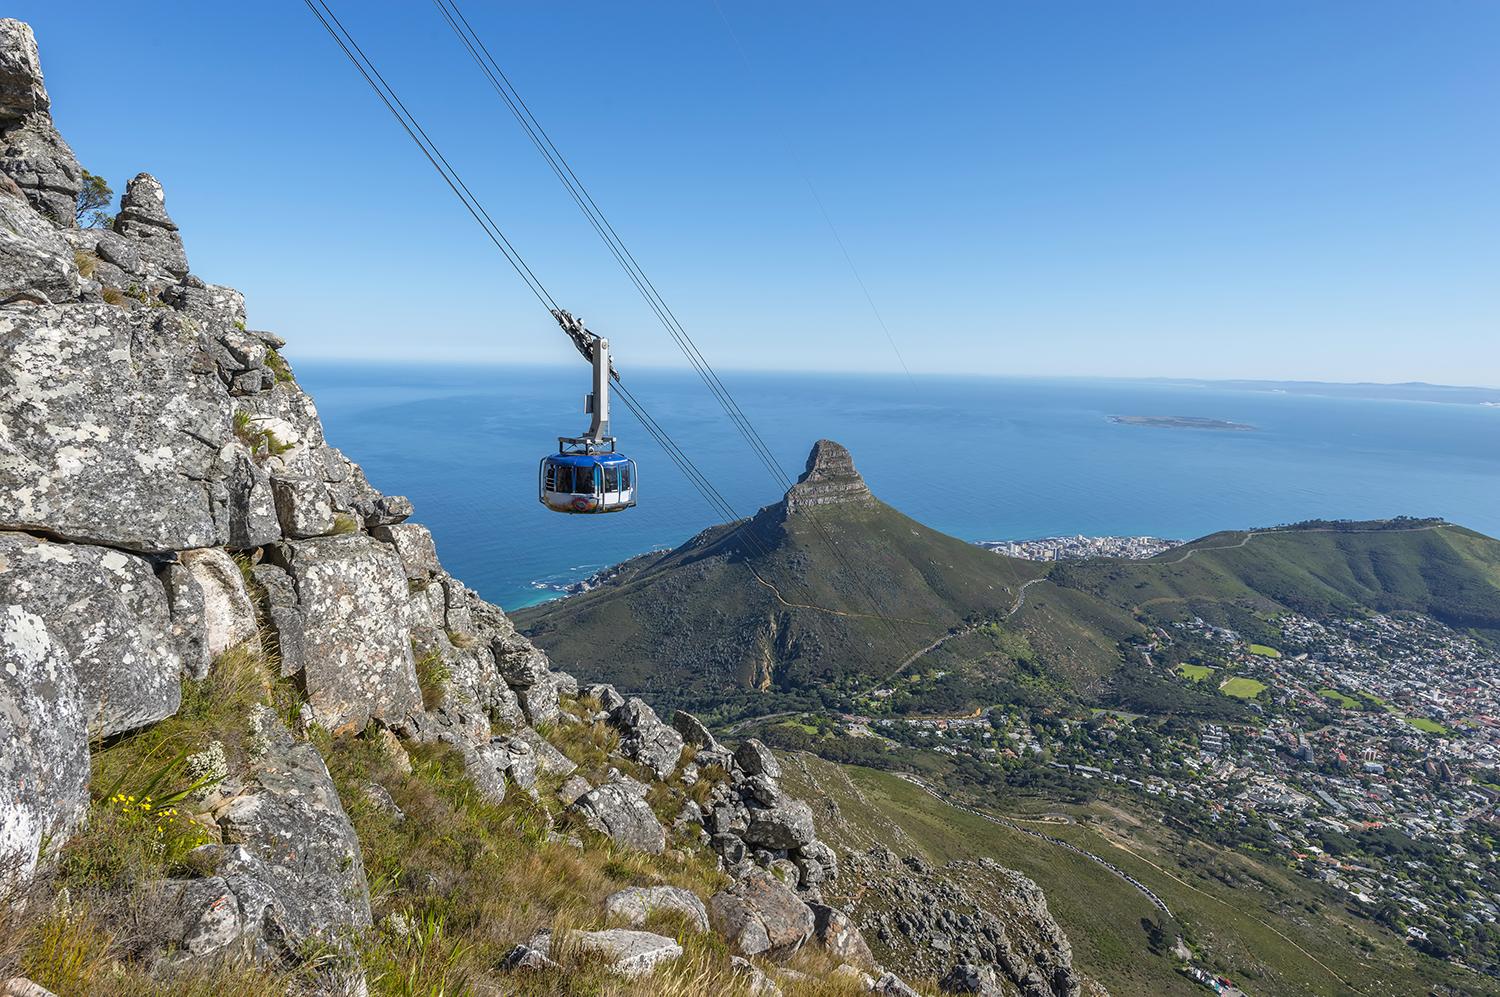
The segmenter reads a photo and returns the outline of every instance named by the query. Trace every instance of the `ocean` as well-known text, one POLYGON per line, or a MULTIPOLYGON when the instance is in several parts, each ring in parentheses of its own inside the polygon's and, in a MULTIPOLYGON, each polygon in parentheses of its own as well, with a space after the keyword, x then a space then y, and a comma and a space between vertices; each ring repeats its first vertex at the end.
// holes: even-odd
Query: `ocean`
MULTIPOLYGON (((800 473, 812 443, 823 436, 846 444, 875 495, 931 527, 970 541, 1069 535, 1152 535, 1176 539, 1307 519, 1436 516, 1500 536, 1500 406, 1384 397, 1257 385, 1089 379, 870 376, 731 372, 720 375, 790 476, 800 473), (1249 424, 1254 432, 1119 425, 1110 416, 1180 416, 1249 424)), ((411 497, 447 568, 488 599, 513 610, 557 595, 561 587, 638 553, 675 546, 716 521, 711 509, 622 406, 615 406, 614 433, 640 469, 639 507, 609 516, 563 516, 536 502, 537 463, 564 436, 583 432, 587 368, 409 365, 302 361, 295 370, 317 402, 329 441, 360 463, 377 489, 411 497)), ((650 369, 630 373, 627 384, 742 516, 781 498, 779 488, 693 373, 650 369)))

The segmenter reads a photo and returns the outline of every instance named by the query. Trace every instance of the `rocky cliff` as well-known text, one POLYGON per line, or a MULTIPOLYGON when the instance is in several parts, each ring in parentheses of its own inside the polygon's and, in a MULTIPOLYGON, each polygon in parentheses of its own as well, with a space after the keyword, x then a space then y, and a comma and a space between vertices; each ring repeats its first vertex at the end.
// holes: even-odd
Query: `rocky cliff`
MULTIPOLYGON (((314 401, 298 386, 276 334, 251 328, 242 294, 194 275, 161 184, 144 172, 130 181, 110 228, 77 228, 74 206, 84 172, 53 125, 35 40, 27 24, 0 19, 0 606, 0 991, 7 995, 168 993, 917 993, 876 961, 851 920, 821 901, 840 875, 841 857, 819 838, 811 808, 782 790, 779 760, 755 739, 729 747, 687 712, 663 721, 645 701, 562 673, 494 607, 447 573, 408 500, 379 492, 324 436, 314 401)), ((827 443, 797 491, 798 502, 862 501, 847 454, 827 443)))

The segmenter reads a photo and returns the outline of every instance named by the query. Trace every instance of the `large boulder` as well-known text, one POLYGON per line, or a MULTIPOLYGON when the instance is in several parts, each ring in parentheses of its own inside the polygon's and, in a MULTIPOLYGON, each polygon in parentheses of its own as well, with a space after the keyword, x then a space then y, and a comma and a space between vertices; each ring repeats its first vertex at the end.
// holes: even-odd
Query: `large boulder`
POLYGON ((674 712, 672 724, 674 728, 682 737, 685 743, 693 748, 717 754, 724 750, 707 726, 693 714, 679 709, 674 712))
POLYGON ((606 835, 620 846, 653 854, 661 854, 665 849, 666 839, 665 830, 641 794, 637 793, 631 785, 622 781, 609 783, 592 790, 580 797, 572 807, 589 827, 606 835))
POLYGON ((528 744, 534 752, 539 770, 544 774, 560 778, 569 776, 577 770, 578 766, 561 751, 532 728, 523 727, 516 733, 515 738, 528 744))
POLYGON ((611 929, 600 931, 573 931, 568 933, 565 943, 582 954, 602 958, 618 973, 629 978, 648 975, 661 965, 674 961, 683 955, 683 947, 672 939, 649 932, 623 929, 611 929))
POLYGON ((69 656, 60 642, 54 639, 42 617, 0 594, 0 887, 13 876, 28 876, 35 867, 43 841, 61 842, 77 825, 87 809, 90 769, 84 704, 69 656))
POLYGON ((277 894, 276 884, 267 863, 243 845, 219 847, 213 875, 200 878, 167 882, 163 891, 165 902, 162 922, 153 926, 164 944, 177 951, 180 958, 200 959, 241 947, 268 961, 291 962, 296 955, 288 929, 286 911, 277 894))
POLYGON ((278 544, 273 553, 290 576, 297 597, 296 616, 286 615, 284 623, 303 627, 295 640, 302 654, 304 683, 314 715, 327 728, 361 730, 374 718, 394 726, 423 707, 412 651, 406 577, 392 548, 360 533, 278 544))
POLYGON ((847 914, 836 908, 818 903, 810 903, 815 919, 815 935, 819 941, 838 962, 851 964, 865 970, 875 970, 877 963, 859 928, 847 914))
POLYGON ((125 311, 105 304, 0 311, 0 470, 0 528, 36 530, 64 538, 146 552, 161 552, 220 545, 226 540, 218 456, 231 437, 230 399, 222 390, 197 332, 182 317, 163 309, 125 311))
POLYGON ((250 718, 251 743, 255 758, 245 791, 224 803, 215 813, 227 843, 241 846, 263 864, 260 874, 283 909, 286 932, 294 944, 317 936, 336 939, 371 925, 368 889, 359 843, 321 756, 312 744, 296 740, 269 707, 255 707, 250 718))
POLYGON ((803 802, 782 795, 775 805, 766 807, 752 806, 747 808, 749 816, 748 826, 743 836, 746 843, 774 850, 788 850, 808 845, 815 840, 815 827, 811 808, 803 802))
POLYGON ((204 627, 208 654, 213 657, 247 642, 257 641, 259 630, 255 608, 246 589, 242 573, 228 553, 219 548, 204 548, 181 552, 180 559, 197 583, 203 596, 204 627))
POLYGON ((651 768, 659 779, 666 779, 674 772, 680 760, 684 745, 683 735, 662 722, 652 708, 639 698, 631 697, 611 713, 611 720, 621 733, 620 751, 627 757, 651 768))
POLYGON ((147 560, 121 551, 85 545, 46 542, 25 534, 0 532, 0 605, 19 606, 45 621, 53 642, 62 649, 77 679, 92 736, 107 737, 171 716, 180 706, 182 661, 173 637, 173 626, 166 592, 147 560))
POLYGON ((335 526, 335 515, 326 484, 322 480, 290 476, 274 475, 270 480, 272 497, 282 532, 289 538, 302 539, 317 537, 331 533, 335 526))
POLYGON ((734 758, 746 776, 763 775, 772 780, 779 778, 781 773, 779 764, 771 750, 758 739, 750 738, 742 742, 735 751, 734 758))
POLYGON ((79 275, 71 248, 53 225, 39 215, 10 179, 0 174, 0 303, 21 299, 41 304, 75 300, 79 292, 79 275))
POLYGON ((663 913, 680 915, 700 931, 707 931, 709 927, 708 915, 704 904, 696 895, 682 888, 667 886, 631 887, 617 892, 606 898, 604 909, 606 918, 638 928, 644 926, 653 914, 663 913))
POLYGON ((797 895, 771 875, 758 869, 751 869, 730 888, 715 895, 709 902, 709 916, 714 929, 728 941, 732 950, 743 956, 765 955, 774 959, 784 959, 795 953, 814 933, 815 921, 813 912, 797 895))
POLYGON ((431 534, 425 526, 413 523, 401 523, 376 526, 371 532, 374 537, 395 547, 408 578, 415 581, 422 581, 433 578, 442 572, 431 534))

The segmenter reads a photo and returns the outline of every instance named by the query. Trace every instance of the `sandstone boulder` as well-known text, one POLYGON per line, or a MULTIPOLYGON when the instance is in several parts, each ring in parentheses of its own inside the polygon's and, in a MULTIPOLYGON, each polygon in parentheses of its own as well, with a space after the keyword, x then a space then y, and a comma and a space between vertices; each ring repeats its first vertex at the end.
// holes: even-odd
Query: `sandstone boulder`
POLYGON ((763 775, 773 780, 779 778, 781 773, 779 764, 771 750, 758 739, 750 738, 742 742, 735 751, 735 760, 747 776, 763 775))
POLYGON ((326 484, 320 479, 275 475, 270 478, 271 492, 281 530, 288 538, 305 539, 327 535, 335 529, 335 515, 326 484))
POLYGON ((257 706, 250 717, 251 740, 256 757, 244 793, 227 801, 216 814, 227 842, 240 845, 262 865, 260 873, 282 907, 287 937, 296 945, 315 936, 336 940, 371 924, 368 890, 359 844, 324 762, 311 743, 297 741, 269 708, 257 706))
POLYGON ((651 768, 659 779, 666 779, 675 771, 681 756, 684 744, 683 736, 674 729, 661 722, 654 710, 638 697, 630 697, 612 712, 611 720, 621 733, 620 751, 627 757, 651 768))
POLYGON ((181 552, 180 559, 197 582, 203 597, 204 624, 208 654, 212 657, 247 642, 258 642, 259 629, 255 609, 248 593, 239 567, 222 548, 204 548, 181 552))
POLYGON ((0 887, 12 876, 29 876, 37 862, 39 848, 44 841, 62 842, 72 832, 87 810, 90 771, 85 706, 68 652, 54 639, 42 617, 0 593, 0 887))
POLYGON ((765 871, 751 869, 731 887, 710 899, 708 907, 711 923, 738 954, 749 956, 764 954, 775 959, 784 959, 795 953, 814 933, 815 919, 812 910, 794 893, 765 871))
POLYGON ((865 970, 875 970, 877 963, 860 930, 851 918, 841 910, 824 904, 812 903, 810 907, 814 914, 815 922, 815 935, 820 942, 837 961, 854 965, 865 970))
POLYGON ((362 730, 372 718, 394 725, 422 709, 422 698, 415 671, 408 614, 406 578, 395 552, 388 546, 360 533, 284 543, 275 549, 292 582, 297 596, 297 618, 287 617, 288 625, 301 625, 302 631, 297 637, 303 659, 304 683, 315 715, 327 728, 362 730))
POLYGON ((145 559, 116 550, 85 545, 44 542, 26 534, 0 532, 0 605, 18 606, 45 621, 53 642, 61 648, 75 674, 92 736, 107 737, 171 716, 180 705, 182 661, 176 645, 166 591, 145 559))
POLYGON ((586 825, 604 834, 621 846, 653 854, 660 854, 665 850, 666 838, 665 831, 649 805, 624 782, 612 782, 585 793, 573 805, 572 809, 580 815, 586 825))
POLYGON ((565 777, 577 771, 577 765, 562 752, 532 728, 527 727, 519 730, 515 735, 516 739, 523 741, 531 747, 535 755, 540 771, 548 776, 565 777))
POLYGON ((419 581, 428 580, 442 573, 432 536, 426 527, 413 523, 401 523, 393 525, 377 525, 371 532, 376 539, 392 544, 396 549, 408 579, 419 581))
POLYGON ((712 752, 723 751, 722 747, 708 728, 695 716, 683 710, 674 711, 672 726, 680 734, 687 745, 712 752))
POLYGON ((99 303, 0 312, 0 445, 0 528, 39 530, 59 537, 147 552, 162 552, 219 545, 227 540, 218 456, 231 437, 230 401, 221 388, 194 329, 175 313, 161 309, 126 311, 99 303))
POLYGON ((783 796, 777 805, 769 807, 748 806, 749 822, 743 837, 748 844, 775 850, 784 850, 802 847, 811 843, 815 837, 814 819, 810 808, 806 803, 783 796))
POLYGON ((669 886, 634 887, 616 892, 605 899, 604 910, 606 918, 638 928, 644 926, 654 913, 668 913, 681 915, 699 931, 708 931, 709 923, 706 907, 700 899, 688 890, 669 886))
POLYGON ((286 912, 278 896, 271 871, 265 862, 244 845, 219 846, 215 875, 196 879, 172 881, 165 884, 167 922, 153 927, 165 937, 161 940, 179 953, 179 958, 204 958, 240 947, 270 961, 289 962, 294 956, 290 943, 286 912))
POLYGON ((607 961, 615 972, 630 978, 648 975, 661 965, 674 961, 683 955, 683 948, 672 939, 648 932, 623 929, 610 929, 602 931, 573 931, 568 933, 566 943, 582 954, 600 957, 607 961))
POLYGON ((79 276, 71 248, 53 225, 39 215, 8 177, 0 185, 0 304, 24 295, 37 304, 58 303, 76 299, 79 294, 79 276))

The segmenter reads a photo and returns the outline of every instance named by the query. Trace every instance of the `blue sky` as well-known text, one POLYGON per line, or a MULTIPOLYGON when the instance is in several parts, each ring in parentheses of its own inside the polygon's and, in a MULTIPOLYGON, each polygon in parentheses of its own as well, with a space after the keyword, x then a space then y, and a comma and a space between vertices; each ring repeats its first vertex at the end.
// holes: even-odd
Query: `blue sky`
MULTIPOLYGON (((748 57, 748 67, 712 1, 644 3, 467 1, 463 8, 704 352, 720 368, 900 370, 805 181, 819 192, 911 370, 1023 374, 1414 380, 1500 385, 1500 5, 1488 2, 895 3, 719 0, 748 57)), ((570 362, 570 347, 297 0, 236 4, 71 2, 10 3, 37 30, 57 121, 86 166, 117 183, 146 168, 162 179, 196 272, 247 291, 253 324, 285 334, 293 356, 570 362)), ((330 0, 558 299, 612 339, 621 366, 680 364, 675 348, 427 2, 330 0)))

